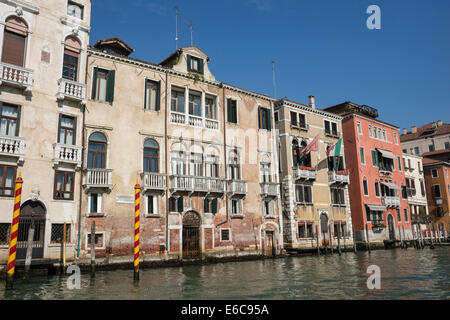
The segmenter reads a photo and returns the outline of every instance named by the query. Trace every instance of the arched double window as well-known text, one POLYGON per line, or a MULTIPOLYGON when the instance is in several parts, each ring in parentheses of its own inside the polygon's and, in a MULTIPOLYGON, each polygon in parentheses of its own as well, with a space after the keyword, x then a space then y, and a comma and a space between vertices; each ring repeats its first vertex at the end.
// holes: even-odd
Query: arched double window
POLYGON ((3 41, 2 58, 2 62, 9 64, 18 66, 23 67, 25 66, 26 48, 26 44, 28 33, 28 27, 25 21, 20 18, 15 16, 11 16, 6 19, 3 41))
POLYGON ((76 38, 72 36, 68 36, 65 40, 64 54, 63 63, 62 77, 67 80, 77 81, 78 78, 79 60, 81 49, 81 45, 80 41, 76 38))
POLYGON ((94 132, 96 133, 91 134, 89 138, 88 149, 88 168, 105 168, 106 166, 107 144, 107 140, 104 134, 98 132, 94 132))
POLYGON ((293 140, 292 145, 292 146, 293 166, 302 166, 311 167, 311 155, 309 152, 306 156, 302 156, 302 151, 307 145, 305 141, 302 141, 300 145, 299 144, 297 140, 293 140))
POLYGON ((159 172, 159 145, 155 140, 151 139, 147 139, 144 143, 143 164, 144 173, 145 172, 151 172, 155 173, 159 172))
POLYGON ((233 150, 229 153, 228 166, 229 174, 229 178, 232 180, 240 180, 241 178, 241 174, 240 161, 239 154, 237 150, 233 150))

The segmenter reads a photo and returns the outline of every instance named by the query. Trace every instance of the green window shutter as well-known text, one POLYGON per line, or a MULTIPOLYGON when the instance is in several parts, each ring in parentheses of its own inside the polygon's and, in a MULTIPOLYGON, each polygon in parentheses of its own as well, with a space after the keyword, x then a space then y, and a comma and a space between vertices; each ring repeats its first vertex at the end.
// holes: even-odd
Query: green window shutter
POLYGON ((191 56, 189 55, 187 55, 187 66, 188 72, 191 72, 192 71, 191 66, 191 56))
POLYGON ((238 123, 237 116, 238 113, 237 108, 237 101, 234 100, 232 104, 233 106, 232 110, 233 120, 234 120, 233 122, 237 124, 238 123))
POLYGON ((231 100, 229 99, 227 99, 227 120, 228 122, 232 122, 231 115, 231 100))
POLYGON ((111 70, 109 71, 108 71, 107 90, 107 95, 106 100, 111 103, 113 102, 114 98, 114 93, 115 75, 115 70, 111 70))
POLYGON ((205 198, 204 201, 204 210, 205 214, 207 212, 209 212, 209 202, 207 198, 205 198))
POLYGON ((218 213, 217 212, 217 202, 218 202, 217 198, 215 198, 212 200, 211 207, 212 205, 211 212, 214 214, 218 213))
POLYGON ((161 82, 159 81, 157 86, 157 90, 156 105, 156 111, 159 111, 160 109, 160 90, 161 82))
POLYGON ((263 128, 261 127, 262 123, 262 112, 261 107, 258 107, 258 127, 259 129, 263 128))
POLYGON ((199 59, 199 73, 203 74, 204 72, 204 61, 203 59, 199 59))
POLYGON ((91 98, 94 100, 96 97, 97 87, 97 76, 98 68, 95 67, 93 71, 93 75, 92 90, 91 89, 92 93, 91 98))
POLYGON ((183 198, 182 196, 178 198, 177 201, 177 211, 180 213, 182 213, 184 209, 183 206, 184 205, 183 202, 183 198))
POLYGON ((266 109, 265 111, 266 111, 267 116, 266 120, 267 118, 267 130, 271 131, 271 114, 270 109, 266 109))

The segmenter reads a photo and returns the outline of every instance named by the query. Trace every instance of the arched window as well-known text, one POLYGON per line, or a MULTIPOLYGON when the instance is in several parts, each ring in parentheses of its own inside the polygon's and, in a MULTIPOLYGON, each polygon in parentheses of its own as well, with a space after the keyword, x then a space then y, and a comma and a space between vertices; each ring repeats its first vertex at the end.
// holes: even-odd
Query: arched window
POLYGON ((299 157, 299 147, 298 142, 295 138, 292 143, 292 152, 293 166, 295 167, 299 165, 299 161, 298 163, 299 157))
POLYGON ((68 36, 65 40, 65 42, 62 76, 63 78, 68 80, 77 81, 78 75, 79 58, 81 49, 81 45, 80 41, 76 38, 72 36, 68 36))
POLYGON ((234 150, 229 153, 229 158, 228 162, 229 162, 228 166, 229 174, 229 178, 232 180, 241 180, 240 163, 239 155, 237 151, 238 150, 234 150))
POLYGON ((26 44, 26 40, 28 33, 28 27, 24 20, 20 18, 15 16, 11 16, 6 19, 3 42, 2 58, 2 62, 18 66, 24 67, 25 63, 26 44))
POLYGON ((144 172, 152 172, 156 173, 159 172, 159 146, 157 142, 155 140, 151 139, 147 139, 144 143, 144 156, 143 160, 144 162, 143 164, 144 172))
POLYGON ((89 138, 88 149, 88 168, 105 168, 106 166, 107 145, 107 141, 105 135, 99 132, 94 132, 96 133, 91 134, 89 138))

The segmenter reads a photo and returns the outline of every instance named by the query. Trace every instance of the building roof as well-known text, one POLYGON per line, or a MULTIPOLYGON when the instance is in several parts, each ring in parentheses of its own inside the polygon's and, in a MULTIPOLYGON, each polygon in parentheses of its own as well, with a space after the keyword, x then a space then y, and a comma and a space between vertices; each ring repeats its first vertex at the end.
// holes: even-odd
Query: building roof
POLYGON ((430 152, 425 152, 423 155, 423 157, 432 157, 432 156, 441 154, 450 153, 450 148, 448 148, 446 149, 437 150, 430 152))
POLYGON ((422 160, 423 166, 427 166, 442 165, 450 166, 450 163, 448 162, 443 161, 438 159, 427 158, 423 158, 423 162, 422 160))
POLYGON ((134 52, 134 49, 119 38, 117 36, 115 37, 102 39, 98 40, 94 46, 96 48, 100 50, 107 49, 113 50, 114 52, 127 56, 134 52))
POLYGON ((439 135, 448 134, 450 134, 450 124, 444 122, 441 126, 437 125, 437 122, 430 122, 418 128, 416 132, 408 132, 405 134, 400 135, 400 141, 403 142, 424 138, 431 137, 439 135))
POLYGON ((168 56, 168 57, 158 64, 162 65, 166 65, 169 62, 176 56, 180 55, 183 51, 185 49, 191 48, 195 48, 202 52, 207 58, 207 61, 210 61, 210 57, 204 53, 201 49, 196 46, 183 46, 185 47, 181 47, 168 56))

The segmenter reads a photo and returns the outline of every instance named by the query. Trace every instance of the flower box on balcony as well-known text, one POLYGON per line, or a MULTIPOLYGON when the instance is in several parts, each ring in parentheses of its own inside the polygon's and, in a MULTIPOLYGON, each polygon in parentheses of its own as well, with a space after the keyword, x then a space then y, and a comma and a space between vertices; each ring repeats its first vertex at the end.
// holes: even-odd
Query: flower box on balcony
POLYGON ((349 174, 348 170, 339 170, 335 172, 337 173, 335 174, 342 175, 349 175, 349 174))
POLYGON ((298 169, 302 170, 315 171, 316 171, 316 168, 312 167, 300 166, 298 166, 298 169))

